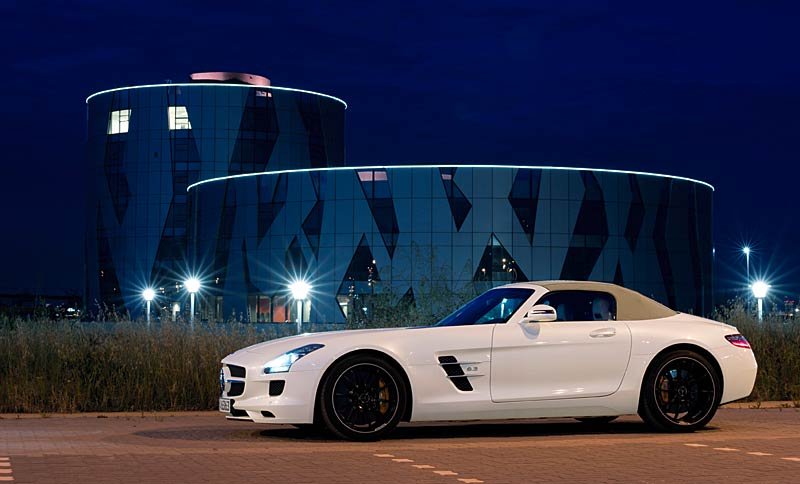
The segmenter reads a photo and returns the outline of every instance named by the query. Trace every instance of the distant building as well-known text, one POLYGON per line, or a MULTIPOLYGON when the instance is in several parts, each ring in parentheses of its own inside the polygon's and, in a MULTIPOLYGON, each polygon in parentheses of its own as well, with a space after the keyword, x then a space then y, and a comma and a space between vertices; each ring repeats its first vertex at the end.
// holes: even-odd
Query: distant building
POLYGON ((203 319, 223 320, 235 313, 250 321, 284 322, 298 317, 287 286, 296 277, 312 282, 312 295, 303 306, 303 321, 342 322, 358 305, 352 302, 388 290, 400 301, 413 302, 426 282, 439 281, 453 288, 483 289, 513 281, 551 279, 617 281, 682 311, 704 314, 712 310, 712 186, 692 179, 636 172, 552 167, 444 163, 440 165, 384 165, 376 160, 344 161, 344 101, 324 94, 272 86, 267 79, 255 76, 209 73, 193 76, 193 82, 129 87, 100 92, 88 97, 89 223, 87 230, 87 303, 102 302, 142 314, 142 289, 155 287, 159 307, 186 309, 185 279, 192 274, 201 279, 198 308, 203 319))

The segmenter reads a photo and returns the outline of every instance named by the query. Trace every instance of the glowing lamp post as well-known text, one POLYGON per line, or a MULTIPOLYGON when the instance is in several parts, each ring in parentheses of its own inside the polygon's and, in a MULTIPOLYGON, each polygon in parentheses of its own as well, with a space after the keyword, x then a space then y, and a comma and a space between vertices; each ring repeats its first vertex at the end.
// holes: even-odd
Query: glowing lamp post
POLYGON ((297 333, 301 333, 302 318, 303 306, 303 302, 308 296, 312 288, 310 284, 303 280, 298 280, 293 282, 288 286, 293 298, 296 300, 297 310, 297 316, 296 320, 297 326, 297 333))
POLYGON ((766 282, 760 280, 753 283, 751 287, 754 296, 757 300, 757 308, 759 322, 763 320, 763 300, 767 295, 767 293, 770 287, 766 282))
POLYGON ((148 288, 143 291, 142 296, 146 303, 146 320, 149 326, 151 319, 151 315, 150 317, 151 309, 151 303, 155 297, 155 292, 152 288, 148 288))
POLYGON ((193 277, 188 279, 184 282, 185 289, 190 293, 190 322, 194 324, 195 312, 195 294, 199 291, 201 286, 200 281, 196 278, 193 277))
POLYGON ((745 256, 746 260, 746 278, 747 284, 750 284, 750 268, 749 270, 750 262, 749 264, 751 250, 749 246, 745 246, 742 248, 742 252, 745 256))

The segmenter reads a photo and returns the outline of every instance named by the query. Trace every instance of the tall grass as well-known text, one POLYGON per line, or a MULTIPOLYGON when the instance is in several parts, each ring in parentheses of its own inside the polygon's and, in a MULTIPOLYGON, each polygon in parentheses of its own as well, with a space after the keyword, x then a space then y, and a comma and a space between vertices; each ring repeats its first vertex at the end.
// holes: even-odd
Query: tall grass
POLYGON ((91 323, 53 322, 43 319, 0 319, 0 412, 154 411, 159 410, 198 410, 215 408, 219 391, 218 378, 221 358, 242 347, 293 332, 294 326, 279 329, 256 330, 253 325, 234 324, 192 327, 181 323, 154 324, 149 328, 142 322, 91 323))
POLYGON ((752 312, 745 310, 741 302, 734 302, 719 310, 714 318, 737 327, 749 341, 754 352, 759 366, 758 375, 755 386, 749 400, 756 401, 781 400, 789 400, 800 406, 800 320, 774 315, 767 315, 760 323, 752 312))
MULTIPOLYGON (((154 324, 149 328, 142 322, 91 323, 53 322, 43 319, 0 318, 0 413, 15 412, 147 411, 168 410, 204 410, 217 408, 219 362, 224 356, 246 345, 294 333, 294 325, 267 326, 232 323, 191 328, 185 323, 154 324)), ((759 363, 759 374, 751 400, 800 400, 800 325, 777 317, 767 318, 762 324, 738 304, 733 304, 718 313, 715 318, 736 326, 750 340, 759 363)), ((405 317, 378 318, 375 327, 401 324, 405 317)), ((356 327, 372 327, 371 322, 361 321, 356 327)), ((318 326, 315 330, 329 330, 334 326, 318 326)))

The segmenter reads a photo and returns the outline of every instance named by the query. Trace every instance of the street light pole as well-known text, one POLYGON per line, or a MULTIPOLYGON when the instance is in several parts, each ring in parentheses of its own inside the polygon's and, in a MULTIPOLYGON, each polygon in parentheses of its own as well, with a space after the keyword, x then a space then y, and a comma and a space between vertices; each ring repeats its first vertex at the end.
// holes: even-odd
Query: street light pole
POLYGON ((190 322, 193 327, 195 316, 195 295, 200 289, 201 285, 199 280, 195 277, 191 277, 184 282, 185 289, 190 293, 190 322))
POLYGON ((752 284, 751 288, 754 296, 757 300, 757 312, 759 321, 763 321, 763 300, 767 295, 767 293, 770 287, 768 284, 763 281, 759 280, 752 284))
POLYGON ((289 289, 294 299, 296 300, 297 308, 296 329, 298 335, 302 329, 302 324, 303 302, 308 296, 312 288, 310 284, 304 280, 296 280, 289 285, 289 289))
POLYGON ((745 246, 742 250, 745 256, 746 260, 746 279, 748 286, 750 283, 750 256, 751 250, 749 246, 745 246))
POLYGON ((149 327, 151 320, 151 302, 155 296, 155 292, 152 288, 148 288, 143 291, 142 295, 146 303, 146 322, 149 327))

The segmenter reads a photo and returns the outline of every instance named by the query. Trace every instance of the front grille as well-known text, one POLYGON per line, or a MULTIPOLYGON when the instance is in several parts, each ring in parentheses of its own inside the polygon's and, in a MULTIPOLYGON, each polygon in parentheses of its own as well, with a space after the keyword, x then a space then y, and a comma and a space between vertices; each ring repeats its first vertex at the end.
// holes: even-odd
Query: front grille
POLYGON ((228 392, 227 391, 227 396, 232 397, 242 395, 244 391, 245 383, 242 381, 230 381, 230 388, 228 392))
POLYGON ((228 364, 230 365, 227 365, 229 369, 231 377, 240 378, 245 378, 246 374, 246 371, 244 367, 228 364))

